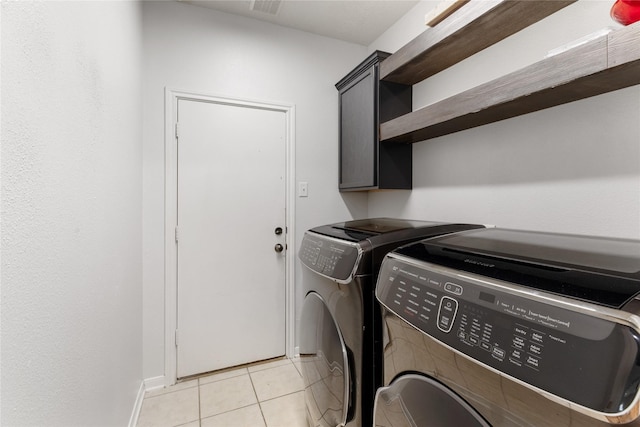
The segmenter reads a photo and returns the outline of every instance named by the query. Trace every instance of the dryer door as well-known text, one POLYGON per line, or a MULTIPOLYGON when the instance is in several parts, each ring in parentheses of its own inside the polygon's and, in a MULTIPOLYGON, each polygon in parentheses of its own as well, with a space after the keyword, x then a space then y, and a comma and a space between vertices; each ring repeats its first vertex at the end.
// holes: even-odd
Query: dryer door
POLYGON ((414 374, 406 374, 393 381, 390 386, 379 388, 376 394, 374 409, 374 427, 431 427, 454 426, 477 427, 491 427, 480 414, 465 401, 451 390, 440 383, 430 378, 414 374))
POLYGON ((351 384, 348 352, 336 322, 325 302, 320 295, 314 292, 310 292, 305 299, 301 319, 300 352, 302 371, 305 387, 305 399, 308 415, 313 426, 344 426, 347 422, 351 384))

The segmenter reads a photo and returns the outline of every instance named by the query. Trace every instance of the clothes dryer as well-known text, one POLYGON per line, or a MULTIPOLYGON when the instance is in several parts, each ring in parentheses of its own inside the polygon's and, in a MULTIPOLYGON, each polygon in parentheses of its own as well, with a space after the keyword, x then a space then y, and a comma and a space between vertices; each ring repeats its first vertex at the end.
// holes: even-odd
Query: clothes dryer
POLYGON ((371 426, 374 394, 382 379, 381 322, 380 311, 374 295, 374 288, 381 262, 389 251, 409 242, 453 232, 482 227, 474 225, 402 220, 386 218, 375 218, 332 224, 313 228, 305 233, 298 257, 306 267, 303 278, 305 296, 299 331, 299 349, 305 387, 305 402, 310 426, 371 426))
POLYGON ((401 247, 387 255, 382 265, 375 293, 383 308, 384 384, 376 393, 374 423, 375 427, 428 426, 533 426, 537 427, 639 425, 640 341, 640 241, 483 228, 425 240, 401 247))

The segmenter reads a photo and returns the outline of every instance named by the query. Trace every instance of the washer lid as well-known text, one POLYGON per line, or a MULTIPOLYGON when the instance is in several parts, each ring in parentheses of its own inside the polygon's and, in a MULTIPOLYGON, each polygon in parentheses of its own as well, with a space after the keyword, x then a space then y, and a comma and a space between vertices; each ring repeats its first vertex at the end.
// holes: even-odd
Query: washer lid
POLYGON ((342 222, 313 228, 312 231, 321 234, 353 242, 357 242, 365 240, 375 236, 402 231, 435 226, 442 224, 437 222, 419 221, 385 218, 373 218, 369 219, 365 219, 342 222))
MULTIPOLYGON (((366 219, 349 221, 343 223, 341 228, 348 230, 366 232, 372 233, 374 235, 409 229, 421 228, 428 226, 440 224, 436 222, 419 221, 385 218, 375 218, 371 219, 366 219)), ((340 228, 340 224, 337 224, 333 227, 340 228)))
POLYGON ((426 240, 400 248, 396 252, 425 261, 479 274, 603 305, 619 308, 640 292, 640 241, 584 236, 511 230, 494 228, 473 230, 426 240))

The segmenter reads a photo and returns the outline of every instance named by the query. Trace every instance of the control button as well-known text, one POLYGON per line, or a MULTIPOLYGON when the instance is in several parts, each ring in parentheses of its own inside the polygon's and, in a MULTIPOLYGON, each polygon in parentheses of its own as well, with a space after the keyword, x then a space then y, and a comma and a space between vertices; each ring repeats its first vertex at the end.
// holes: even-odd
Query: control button
POLYGON ((517 324, 514 329, 514 334, 520 335, 524 337, 527 337, 528 335, 528 328, 524 326, 517 324))
POLYGON ((514 347, 518 349, 522 349, 525 347, 526 341, 522 338, 519 336, 515 336, 513 337, 513 341, 512 343, 514 347))
POLYGON ((534 330, 533 330, 531 335, 531 339, 536 342, 541 344, 544 343, 544 338, 545 334, 541 332, 534 330))
POLYGON ((476 337, 472 335, 469 335, 468 338, 468 342, 473 345, 476 346, 479 344, 479 339, 476 337))
POLYGON ((458 338, 462 340, 465 340, 466 336, 467 336, 466 332, 462 330, 458 330, 457 335, 458 338))
POLYGON ((539 365, 540 359, 536 357, 529 355, 526 358, 525 365, 536 370, 540 369, 539 368, 539 365))
POLYGON ((433 301, 428 299, 424 299, 423 301, 428 304, 432 306, 436 306, 436 302, 433 301))
POLYGON ((445 332, 449 332, 451 329, 452 325, 451 318, 444 316, 440 316, 439 319, 438 326, 441 330, 445 332))
POLYGON ((503 360, 506 354, 505 350, 497 347, 494 347, 492 353, 494 357, 500 360, 503 360))
POLYGON ((479 347, 484 350, 490 352, 492 352, 492 346, 488 343, 484 341, 481 341, 479 347))
POLYGON ((540 356, 542 352, 542 346, 534 344, 530 344, 529 348, 528 349, 529 352, 537 356, 540 356))
POLYGON ((446 282, 444 286, 444 290, 450 293, 452 293, 456 295, 462 295, 463 291, 463 290, 462 286, 450 282, 446 282))
POLYGON ((522 365, 523 354, 520 350, 516 349, 512 349, 509 355, 509 361, 513 363, 518 366, 522 365))
POLYGON ((454 321, 458 306, 458 302, 452 298, 446 296, 441 299, 438 315, 438 320, 437 325, 440 330, 446 333, 450 332, 453 326, 454 321))

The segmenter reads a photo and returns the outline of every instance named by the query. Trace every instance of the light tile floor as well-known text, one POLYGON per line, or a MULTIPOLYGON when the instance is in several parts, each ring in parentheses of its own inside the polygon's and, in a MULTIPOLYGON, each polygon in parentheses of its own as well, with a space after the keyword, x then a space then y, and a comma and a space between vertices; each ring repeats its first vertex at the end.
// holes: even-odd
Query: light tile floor
POLYGON ((146 392, 137 424, 140 427, 307 427, 303 394, 303 382, 298 364, 288 359, 279 359, 212 374, 182 382, 167 388, 146 392))

